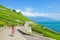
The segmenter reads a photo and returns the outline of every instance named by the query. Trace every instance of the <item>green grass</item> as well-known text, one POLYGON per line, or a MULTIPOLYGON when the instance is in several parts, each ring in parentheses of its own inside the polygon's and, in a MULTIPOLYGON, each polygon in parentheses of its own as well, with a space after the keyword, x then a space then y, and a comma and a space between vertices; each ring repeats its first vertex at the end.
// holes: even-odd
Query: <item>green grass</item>
MULTIPOLYGON (((8 22, 9 25, 16 25, 21 24, 22 26, 25 22, 26 21, 31 21, 31 20, 22 15, 20 11, 20 13, 18 13, 14 11, 9 8, 3 7, 5 6, 0 5, 0 20, 1 20, 6 23, 4 25, 8 22), (18 20, 20 21, 17 21, 18 20)), ((2 24, 3 24, 3 23, 2 22, 2 24)))
POLYGON ((60 34, 54 33, 56 32, 51 31, 46 28, 43 27, 45 26, 40 25, 36 24, 38 25, 34 24, 30 24, 30 26, 31 26, 33 31, 37 32, 44 35, 44 36, 56 39, 56 40, 60 40, 60 34))
POLYGON ((6 24, 5 23, 4 21, 0 21, 0 27, 2 27, 6 24))

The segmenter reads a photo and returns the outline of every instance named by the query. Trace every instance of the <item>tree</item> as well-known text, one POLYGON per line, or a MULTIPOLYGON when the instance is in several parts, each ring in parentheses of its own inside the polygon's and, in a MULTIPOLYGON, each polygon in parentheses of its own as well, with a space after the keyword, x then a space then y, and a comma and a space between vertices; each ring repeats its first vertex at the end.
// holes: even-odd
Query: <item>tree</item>
POLYGON ((15 12, 17 11, 13 9, 14 13, 15 12))

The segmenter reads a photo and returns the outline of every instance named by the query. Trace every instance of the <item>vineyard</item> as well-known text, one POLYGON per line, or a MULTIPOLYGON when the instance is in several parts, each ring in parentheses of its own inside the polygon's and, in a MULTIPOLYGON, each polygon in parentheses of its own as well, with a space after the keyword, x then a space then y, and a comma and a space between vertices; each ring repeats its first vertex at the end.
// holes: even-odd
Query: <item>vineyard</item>
POLYGON ((31 21, 20 13, 22 12, 20 12, 18 13, 9 8, 3 7, 5 6, 0 5, 0 26, 3 26, 7 24, 10 26, 13 25, 21 25, 19 24, 23 25, 25 21, 31 21))

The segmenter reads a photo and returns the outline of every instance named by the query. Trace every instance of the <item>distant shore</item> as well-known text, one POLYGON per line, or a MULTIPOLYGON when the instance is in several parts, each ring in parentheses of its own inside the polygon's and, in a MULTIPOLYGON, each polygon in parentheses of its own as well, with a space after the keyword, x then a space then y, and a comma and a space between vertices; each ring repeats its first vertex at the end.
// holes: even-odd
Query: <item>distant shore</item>
POLYGON ((55 33, 60 34, 60 33, 53 30, 47 27, 46 28, 55 33))

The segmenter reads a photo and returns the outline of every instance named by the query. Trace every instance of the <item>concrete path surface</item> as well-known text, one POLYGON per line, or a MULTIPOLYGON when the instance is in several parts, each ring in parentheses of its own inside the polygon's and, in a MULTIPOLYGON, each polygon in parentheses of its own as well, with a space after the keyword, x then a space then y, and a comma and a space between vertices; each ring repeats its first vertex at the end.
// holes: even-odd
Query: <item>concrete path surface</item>
MULTIPOLYGON (((10 35, 11 35, 11 28, 6 28, 6 29, 3 34, 3 35, 0 36, 0 40, 51 40, 53 39, 44 38, 44 37, 40 35, 40 36, 41 37, 37 36, 25 35, 18 31, 19 28, 20 30, 20 27, 17 27, 15 28, 16 32, 15 30, 15 34, 12 38, 10 35)), ((34 32, 34 34, 35 34, 35 33, 34 32)))
POLYGON ((22 34, 26 39, 31 40, 56 40, 51 38, 45 38, 47 37, 43 38, 45 37, 40 37, 34 36, 24 35, 22 34))
POLYGON ((4 32, 3 35, 0 36, 0 40, 28 40, 21 35, 20 34, 17 30, 17 27, 16 29, 15 34, 12 38, 10 35, 11 35, 11 28, 7 28, 4 32))
MULTIPOLYGON (((50 38, 42 36, 42 35, 34 33, 30 34, 27 34, 23 32, 20 30, 17 31, 21 34, 19 35, 21 35, 27 39, 28 40, 56 40, 51 38, 50 38)), ((19 29, 19 28, 18 27, 18 29, 19 29)))
POLYGON ((45 38, 42 36, 36 36, 36 34, 33 35, 23 34, 19 31, 22 36, 23 36, 28 40, 52 40, 54 39, 45 38))

